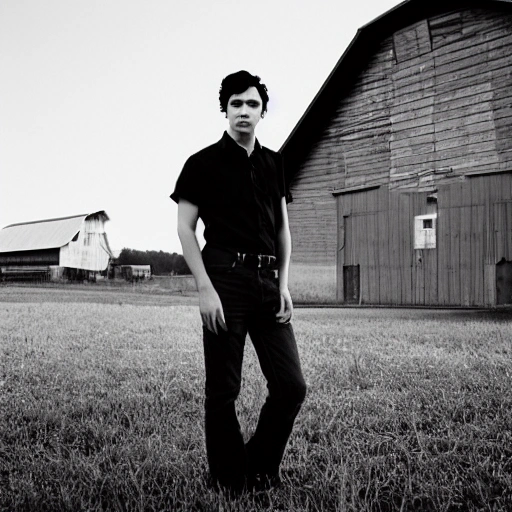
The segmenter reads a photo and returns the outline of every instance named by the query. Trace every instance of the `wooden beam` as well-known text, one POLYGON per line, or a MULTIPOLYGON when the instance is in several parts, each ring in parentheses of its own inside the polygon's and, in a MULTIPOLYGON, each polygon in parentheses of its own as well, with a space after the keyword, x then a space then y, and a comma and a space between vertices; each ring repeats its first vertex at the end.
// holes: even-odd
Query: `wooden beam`
POLYGON ((342 195, 355 192, 366 191, 376 189, 380 187, 382 185, 358 185, 360 186, 356 186, 343 189, 333 190, 331 195, 335 196, 342 195))

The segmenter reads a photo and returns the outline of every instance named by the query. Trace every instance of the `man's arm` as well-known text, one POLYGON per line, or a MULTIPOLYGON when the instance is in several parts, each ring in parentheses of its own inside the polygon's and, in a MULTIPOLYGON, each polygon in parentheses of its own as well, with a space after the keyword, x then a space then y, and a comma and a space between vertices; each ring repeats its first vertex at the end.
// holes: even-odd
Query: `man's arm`
POLYGON ((291 252, 291 236, 289 226, 286 201, 285 197, 281 197, 281 209, 280 221, 277 227, 277 260, 279 275, 279 284, 281 299, 281 305, 280 310, 276 315, 279 323, 286 323, 291 320, 293 313, 293 306, 291 296, 288 287, 288 281, 289 267, 291 252))
POLYGON ((217 322, 223 330, 227 330, 222 305, 219 297, 213 286, 204 266, 201 253, 195 232, 198 218, 198 207, 192 203, 180 198, 178 206, 178 233, 182 246, 184 258, 193 274, 195 279, 199 294, 199 300, 200 312, 203 323, 208 329, 218 335, 217 322))

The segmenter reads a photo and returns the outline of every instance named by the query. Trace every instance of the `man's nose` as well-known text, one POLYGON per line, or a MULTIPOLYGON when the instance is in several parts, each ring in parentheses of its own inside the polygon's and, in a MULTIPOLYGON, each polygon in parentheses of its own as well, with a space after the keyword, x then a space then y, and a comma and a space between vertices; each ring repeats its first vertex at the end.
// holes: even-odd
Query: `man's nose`
POLYGON ((247 107, 245 103, 240 107, 240 116, 243 117, 248 117, 247 111, 247 107))

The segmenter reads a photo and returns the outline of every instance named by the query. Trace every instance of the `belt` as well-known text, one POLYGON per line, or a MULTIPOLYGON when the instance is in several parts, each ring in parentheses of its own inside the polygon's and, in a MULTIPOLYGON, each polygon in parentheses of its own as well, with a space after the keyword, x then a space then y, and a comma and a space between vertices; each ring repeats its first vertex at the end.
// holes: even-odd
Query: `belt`
POLYGON ((271 255, 240 253, 238 251, 236 262, 247 268, 254 269, 266 269, 270 268, 274 269, 276 262, 276 257, 271 255))

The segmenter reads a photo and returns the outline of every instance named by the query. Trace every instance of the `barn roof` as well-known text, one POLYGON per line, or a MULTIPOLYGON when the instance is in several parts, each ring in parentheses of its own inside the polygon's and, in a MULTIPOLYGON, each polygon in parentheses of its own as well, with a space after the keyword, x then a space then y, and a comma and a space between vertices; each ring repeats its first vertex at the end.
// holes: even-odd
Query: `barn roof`
POLYGON ((318 127, 327 122, 336 101, 349 91, 358 74, 364 67, 367 61, 378 47, 381 41, 398 30, 428 17, 458 9, 484 8, 512 13, 512 0, 406 0, 364 26, 360 28, 311 103, 286 140, 280 150, 286 163, 287 177, 290 182, 312 144, 312 137, 319 133, 318 127))
POLYGON ((5 252, 11 252, 58 248, 67 245, 79 231, 84 220, 89 217, 101 216, 106 220, 110 220, 105 211, 99 211, 97 212, 66 217, 34 221, 9 225, 0 230, 0 253, 5 252))

